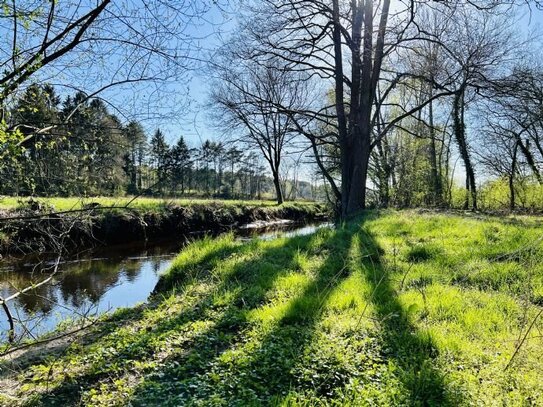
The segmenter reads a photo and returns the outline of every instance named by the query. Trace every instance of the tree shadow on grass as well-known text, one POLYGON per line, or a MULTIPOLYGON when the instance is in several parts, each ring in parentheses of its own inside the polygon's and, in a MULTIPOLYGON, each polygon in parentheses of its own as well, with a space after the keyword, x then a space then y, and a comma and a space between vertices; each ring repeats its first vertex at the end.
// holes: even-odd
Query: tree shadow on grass
POLYGON ((404 390, 402 397, 408 405, 417 406, 435 406, 456 405, 460 402, 458 392, 451 392, 447 387, 444 374, 436 365, 436 358, 439 352, 429 333, 420 331, 411 321, 409 315, 409 310, 404 308, 392 283, 390 273, 381 260, 382 249, 365 223, 377 214, 370 213, 361 218, 360 225, 360 251, 368 254, 362 258, 362 267, 365 278, 371 288, 371 303, 375 311, 374 316, 378 322, 384 358, 394 364, 397 369, 395 375, 402 383, 404 390))
MULTIPOLYGON (((252 349, 249 357, 233 369, 228 379, 228 390, 216 395, 228 405, 282 405, 292 403, 340 403, 343 389, 355 378, 334 354, 334 350, 319 348, 320 331, 319 322, 324 316, 326 305, 332 293, 353 271, 349 265, 353 255, 351 251, 354 244, 359 244, 362 264, 362 276, 367 282, 372 296, 364 301, 370 301, 375 311, 374 317, 378 320, 380 347, 385 364, 392 363, 397 367, 394 373, 401 383, 399 403, 419 406, 456 405, 457 400, 449 399, 443 374, 435 366, 435 358, 438 352, 430 337, 419 331, 409 320, 408 311, 403 308, 391 283, 387 271, 381 261, 382 250, 373 236, 366 231, 364 223, 377 214, 369 213, 357 222, 351 223, 338 230, 327 239, 324 261, 301 294, 290 300, 283 315, 252 349), (300 374, 304 369, 319 378, 315 381, 309 380, 300 374), (308 355, 312 352, 327 353, 319 356, 308 355), (315 365, 307 365, 315 360, 315 365)), ((362 356, 358 362, 358 369, 372 368, 362 356)), ((342 345, 342 339, 336 337, 331 339, 342 345)))
MULTIPOLYGON (((82 395, 92 389, 99 389, 102 384, 108 385, 120 379, 130 382, 129 375, 135 364, 151 362, 148 369, 143 371, 146 378, 137 390, 131 405, 180 405, 174 395, 182 395, 185 390, 183 379, 206 371, 210 362, 231 346, 246 326, 247 311, 260 305, 277 277, 296 266, 294 257, 297 251, 307 249, 312 243, 313 237, 288 238, 283 245, 276 245, 255 255, 244 258, 225 276, 207 275, 210 280, 218 279, 217 284, 179 314, 160 320, 156 326, 145 327, 129 336, 123 334, 114 342, 115 337, 125 326, 122 319, 106 333, 113 335, 107 343, 95 342, 89 353, 90 362, 80 374, 64 377, 58 385, 52 386, 51 390, 35 395, 34 405, 72 405, 80 403, 82 395), (172 353, 161 360, 159 356, 166 341, 172 349, 172 353), (228 297, 228 304, 217 304, 217 295, 228 297), (151 365, 155 360, 159 365, 157 370, 151 365), (196 327, 199 322, 203 325, 203 330, 196 327), (168 361, 177 361, 171 367, 168 361), (173 383, 172 376, 176 379, 173 383)), ((234 254, 243 256, 253 249, 258 250, 259 242, 253 242, 218 253, 210 253, 190 266, 197 269, 197 278, 204 279, 203 270, 210 271, 210 264, 218 265, 220 260, 234 254)), ((143 313, 129 321, 135 323, 144 318, 143 313)), ((139 382, 136 376, 132 381, 139 382)), ((57 366, 63 366, 61 360, 57 366)))
MULTIPOLYGON (((301 383, 297 366, 317 339, 318 324, 325 312, 326 304, 332 293, 351 272, 348 266, 349 251, 353 235, 349 229, 338 229, 328 239, 323 253, 326 257, 315 273, 314 277, 305 287, 302 293, 290 300, 283 314, 270 331, 266 333, 243 368, 241 374, 252 378, 255 383, 260 385, 254 389, 258 391, 256 401, 266 404, 279 404, 293 388, 307 386, 309 383, 301 383), (261 380, 255 382, 255 377, 261 380)), ((332 394, 332 388, 342 385, 345 378, 334 379, 326 383, 322 382, 312 389, 317 397, 326 398, 332 394)))
MULTIPOLYGON (((221 361, 221 357, 228 348, 234 351, 247 340, 247 334, 251 329, 248 313, 268 304, 267 294, 278 278, 298 268, 294 257, 298 251, 321 250, 314 235, 297 237, 286 240, 284 247, 267 249, 259 258, 236 269, 222 285, 222 289, 233 289, 237 294, 230 300, 226 311, 212 328, 199 335, 190 348, 173 354, 165 361, 160 372, 148 376, 137 388, 130 404, 136 406, 153 405, 170 406, 183 405, 200 402, 204 405, 213 405, 235 400, 245 406, 247 402, 257 402, 268 399, 272 395, 277 383, 283 383, 284 367, 279 363, 270 371, 264 371, 269 364, 261 364, 255 359, 254 364, 259 365, 260 375, 248 374, 236 368, 234 361, 231 366, 233 370, 220 365, 229 362, 221 361), (237 380, 244 377, 250 381, 237 380)), ((260 348, 271 357, 280 357, 272 347, 271 336, 264 339, 260 348)), ((295 342, 283 350, 295 350, 299 344, 300 332, 291 331, 295 334, 295 342)), ((312 283, 320 288, 324 288, 324 277, 317 283, 312 283)), ((289 316, 293 317, 299 314, 287 310, 284 320, 289 316)), ((302 318, 307 319, 312 318, 309 312, 302 318)), ((291 303, 290 308, 297 306, 291 303)))
MULTIPOLYGON (((218 257, 213 253, 194 261, 193 267, 202 271, 221 267, 220 260, 234 254, 242 258, 223 276, 206 275, 217 283, 177 314, 166 317, 151 327, 147 326, 129 336, 119 335, 120 344, 115 336, 125 325, 123 318, 110 327, 105 337, 110 341, 95 342, 89 353, 90 360, 81 373, 64 378, 60 384, 48 391, 36 396, 34 405, 79 405, 82 395, 92 390, 102 393, 132 394, 119 400, 133 406, 222 405, 267 405, 284 403, 292 391, 309 391, 324 401, 334 398, 350 379, 348 375, 323 381, 313 388, 300 381, 298 366, 307 363, 307 353, 320 351, 314 347, 321 333, 318 328, 326 303, 334 290, 352 272, 345 264, 357 236, 362 254, 362 276, 369 284, 372 295, 364 301, 371 301, 380 330, 379 335, 384 360, 395 366, 394 374, 403 386, 403 403, 409 405, 441 405, 454 404, 449 400, 443 374, 433 365, 438 352, 430 337, 418 331, 397 297, 385 266, 380 261, 381 248, 365 226, 366 216, 358 227, 354 222, 336 231, 323 231, 315 235, 291 238, 278 245, 262 246, 257 254, 243 257, 261 243, 253 243, 228 250, 218 257), (254 310, 260 311, 270 304, 269 292, 279 277, 298 269, 296 254, 303 250, 312 256, 321 255, 322 262, 302 288, 284 302, 284 309, 272 322, 258 326, 250 316, 254 310), (130 374, 136 363, 148 363, 149 367, 139 371, 132 380, 130 374), (124 390, 115 387, 119 379, 137 388, 124 390), (170 349, 164 357, 158 357, 166 343, 170 349), (104 356, 99 352, 108 352, 108 345, 115 350, 104 356)), ((144 320, 145 314, 136 315, 129 322, 144 320)), ((197 278, 207 278, 201 272, 197 278)))
MULTIPOLYGON (((157 375, 149 376, 139 387, 130 403, 135 406, 152 405, 247 405, 276 404, 290 391, 296 379, 293 375, 292 369, 314 338, 316 327, 327 299, 334 289, 350 271, 343 266, 350 244, 351 234, 347 231, 332 231, 322 244, 312 250, 326 257, 311 280, 306 284, 301 293, 288 300, 281 316, 262 332, 244 324, 234 327, 221 324, 215 326, 226 336, 233 327, 237 334, 230 338, 229 348, 233 353, 224 358, 224 348, 217 353, 207 334, 201 338, 206 340, 192 348, 190 356, 176 355, 165 363, 166 368, 157 375), (243 336, 239 334, 246 328, 243 336)), ((273 281, 286 270, 283 266, 275 275, 269 275, 262 280, 244 279, 242 291, 247 292, 255 282, 263 293, 252 298, 245 296, 242 305, 234 300, 232 306, 243 315, 242 319, 245 324, 247 312, 266 305, 263 294, 272 287, 273 281)), ((308 251, 315 242, 315 237, 297 238, 297 248, 308 251)), ((273 250, 264 256, 275 257, 273 250)), ((232 317, 224 315, 223 322, 232 317)))
MULTIPOLYGON (((314 357, 311 352, 329 352, 319 348, 320 331, 319 324, 326 311, 326 305, 332 293, 351 273, 352 250, 354 245, 360 245, 362 268, 362 277, 368 284, 371 295, 363 300, 371 302, 375 318, 378 322, 380 346, 385 365, 390 363, 395 366, 394 375, 401 384, 397 390, 402 393, 396 400, 401 404, 418 406, 457 405, 460 399, 452 400, 446 384, 444 374, 434 365, 438 350, 427 333, 419 331, 409 319, 409 312, 403 306, 397 296, 385 266, 381 261, 382 250, 374 237, 367 231, 365 223, 378 214, 371 212, 357 222, 351 223, 331 234, 321 249, 324 260, 302 292, 290 300, 281 316, 264 334, 257 337, 254 343, 243 344, 233 360, 221 361, 215 360, 211 369, 195 380, 189 381, 198 391, 185 390, 184 402, 191 403, 238 405, 278 405, 296 401, 296 394, 301 397, 301 401, 310 403, 316 400, 320 403, 339 402, 342 390, 354 377, 347 371, 342 371, 341 360, 336 366, 333 353, 314 357), (314 382, 300 375, 304 368, 320 377, 314 382), (199 386, 209 387, 208 393, 199 393, 199 386), (316 365, 308 365, 315 359, 316 365)), ((369 368, 361 358, 359 369, 369 368)), ((333 340, 342 343, 340 337, 333 340)))

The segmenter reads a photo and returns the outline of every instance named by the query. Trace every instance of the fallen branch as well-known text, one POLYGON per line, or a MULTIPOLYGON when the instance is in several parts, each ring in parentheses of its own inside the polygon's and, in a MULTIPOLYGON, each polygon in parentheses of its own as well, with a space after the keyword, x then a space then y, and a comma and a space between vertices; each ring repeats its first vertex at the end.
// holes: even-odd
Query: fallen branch
POLYGON ((509 361, 504 369, 504 371, 508 369, 511 365, 514 359, 519 352, 521 348, 526 341, 529 334, 534 326, 536 322, 543 313, 543 308, 539 310, 539 311, 530 324, 530 325, 526 331, 522 339, 517 346, 514 352, 509 361))
POLYGON ((15 327, 13 317, 6 302, 6 300, 1 297, 0 298, 0 302, 8 319, 8 324, 9 322, 10 327, 8 331, 8 339, 9 343, 13 343, 15 338, 15 327))
POLYGON ((58 257, 56 262, 54 266, 54 269, 50 276, 44 280, 37 284, 32 285, 27 287, 4 299, 0 297, 0 304, 4 306, 6 305, 6 303, 10 301, 31 290, 33 290, 51 281, 52 279, 58 271, 58 267, 60 263, 60 257, 58 257))

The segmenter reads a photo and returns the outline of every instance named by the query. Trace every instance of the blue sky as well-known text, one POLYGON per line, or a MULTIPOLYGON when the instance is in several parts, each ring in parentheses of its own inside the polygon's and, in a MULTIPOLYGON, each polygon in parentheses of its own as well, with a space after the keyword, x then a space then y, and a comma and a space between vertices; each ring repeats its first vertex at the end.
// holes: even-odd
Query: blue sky
MULTIPOLYGON (((169 142, 173 144, 182 134, 194 147, 207 138, 217 140, 223 138, 224 134, 209 123, 209 111, 205 108, 209 92, 209 79, 200 73, 201 67, 194 63, 189 63, 194 68, 190 74, 191 79, 182 78, 162 87, 171 93, 164 93, 152 86, 146 87, 140 84, 125 88, 113 88, 102 95, 107 101, 112 101, 113 105, 132 113, 139 113, 138 117, 142 119, 151 115, 158 110, 149 101, 153 99, 160 102, 163 117, 145 120, 142 122, 150 134, 159 126, 165 133, 169 142), (191 103, 188 107, 182 102, 187 92, 191 103), (148 106, 148 113, 142 108, 148 106)), ((95 58, 97 54, 93 52, 86 53, 84 46, 81 52, 72 53, 57 66, 53 67, 45 73, 41 80, 58 85, 57 89, 62 96, 73 93, 72 83, 90 92, 99 87, 99 73, 106 70, 115 71, 116 65, 121 65, 124 55, 122 50, 118 53, 103 52, 101 58, 95 58)), ((241 0, 230 0, 231 13, 224 13, 214 6, 204 18, 189 24, 182 34, 194 41, 193 46, 201 50, 193 55, 203 60, 221 43, 221 38, 227 38, 236 25, 236 13, 241 0)), ((528 7, 524 5, 524 15, 518 27, 519 31, 528 32, 538 26, 543 26, 543 11, 532 7, 532 14, 528 13, 528 7)), ((0 37, 4 37, 2 49, 11 49, 6 30, 10 31, 12 26, 3 24, 0 27, 0 37)), ((142 8, 137 5, 140 0, 126 3, 114 3, 119 7, 131 7, 136 14, 142 8)), ((130 34, 129 30, 117 32, 121 36, 130 34)), ((204 4, 203 0, 192 3, 197 7, 204 4)), ((391 0, 395 3, 401 0, 391 0)))
MULTIPOLYGON (((180 92, 188 91, 190 102, 189 108, 183 113, 183 117, 173 118, 173 120, 154 123, 150 127, 159 125, 165 132, 168 142, 173 143, 178 139, 179 135, 183 135, 190 145, 194 147, 206 139, 221 140, 222 133, 209 124, 209 111, 206 107, 209 91, 209 78, 201 71, 201 67, 197 67, 191 74, 191 82, 184 86, 180 86, 180 92)), ((228 38, 231 32, 236 26, 235 13, 225 13, 215 7, 206 17, 207 22, 200 24, 191 30, 195 37, 203 38, 196 42, 196 46, 200 48, 199 57, 204 61, 224 39, 228 38)))

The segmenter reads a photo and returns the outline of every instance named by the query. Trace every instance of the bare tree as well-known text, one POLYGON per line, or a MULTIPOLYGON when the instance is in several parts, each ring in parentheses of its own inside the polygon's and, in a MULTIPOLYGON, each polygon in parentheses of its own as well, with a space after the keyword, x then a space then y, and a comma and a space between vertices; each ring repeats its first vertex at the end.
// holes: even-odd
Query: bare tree
POLYGON ((523 163, 519 161, 519 143, 514 129, 505 127, 499 124, 488 121, 484 127, 485 137, 481 144, 480 149, 477 153, 478 160, 483 166, 487 170, 487 174, 506 178, 509 190, 509 209, 514 210, 516 206, 516 192, 515 183, 517 176, 521 174, 521 167, 523 163))
POLYGON ((281 166, 284 156, 293 145, 297 133, 293 129, 292 113, 300 110, 305 102, 306 93, 304 83, 298 76, 273 64, 263 67, 247 61, 244 65, 237 59, 238 69, 234 70, 230 66, 235 61, 230 60, 229 66, 219 70, 218 80, 214 86, 211 97, 213 102, 218 108, 219 125, 243 134, 235 140, 243 143, 250 148, 258 150, 267 162, 272 175, 276 193, 277 202, 281 204, 284 200, 284 192, 281 186, 281 166))
POLYGON ((512 27, 515 18, 510 13, 506 15, 496 10, 490 12, 457 5, 454 9, 454 19, 448 32, 440 39, 442 48, 448 53, 450 74, 455 76, 455 86, 452 107, 453 129, 456 142, 466 173, 466 187, 467 193, 464 208, 469 207, 471 198, 471 207, 477 210, 477 191, 474 166, 472 160, 472 147, 470 147, 466 131, 466 109, 470 103, 475 103, 483 97, 490 97, 489 91, 500 78, 506 75, 522 50, 521 44, 515 36, 512 27))
POLYGON ((543 183, 541 172, 541 165, 543 158, 542 138, 543 134, 543 113, 542 109, 543 97, 543 75, 539 66, 525 65, 514 69, 510 75, 495 83, 492 89, 492 98, 488 99, 481 110, 481 114, 485 115, 487 124, 495 127, 499 127, 515 139, 518 145, 519 153, 523 156, 535 179, 539 184, 543 183))
MULTIPOLYGON (((416 22, 415 3, 400 4, 391 9, 391 2, 387 0, 376 3, 370 0, 343 2, 336 0, 319 0, 285 1, 263 0, 260 7, 253 11, 252 19, 246 23, 245 30, 255 45, 251 57, 263 61, 270 58, 281 59, 289 69, 300 71, 311 77, 321 79, 328 84, 327 91, 332 90, 332 104, 327 104, 324 97, 320 107, 302 112, 303 116, 321 124, 333 126, 332 132, 337 142, 340 158, 341 178, 338 193, 341 204, 341 216, 348 216, 366 207, 366 186, 372 151, 395 124, 417 112, 432 100, 451 94, 450 90, 441 89, 419 105, 404 109, 385 123, 381 123, 381 110, 387 107, 390 93, 400 81, 410 75, 393 72, 390 68, 397 60, 399 47, 420 40, 416 22), (254 17, 257 13, 262 17, 255 23, 254 17)), ((311 140, 323 140, 322 134, 309 135, 311 140)), ((300 124, 298 129, 308 136, 309 131, 300 124)))

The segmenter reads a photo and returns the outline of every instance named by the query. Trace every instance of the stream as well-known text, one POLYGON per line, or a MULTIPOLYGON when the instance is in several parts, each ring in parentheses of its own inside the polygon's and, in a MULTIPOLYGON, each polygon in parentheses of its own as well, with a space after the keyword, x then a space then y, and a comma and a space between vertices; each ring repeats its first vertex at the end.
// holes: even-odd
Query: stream
MULTIPOLYGON (((173 260, 188 240, 184 237, 175 241, 168 241, 107 247, 94 250, 59 264, 59 269, 50 282, 28 291, 9 302, 9 308, 16 322, 16 339, 38 337, 55 329, 63 322, 90 318, 124 307, 130 307, 142 302, 146 301, 158 281, 160 274, 167 270, 173 260)), ((0 297, 6 298, 27 287, 37 284, 49 276, 43 269, 53 267, 51 263, 28 258, 0 260, 0 297)), ((310 234, 323 227, 330 227, 331 223, 318 223, 316 224, 281 224, 271 228, 245 228, 236 232, 240 239, 245 240, 255 236, 267 240, 283 236, 288 237, 310 234)), ((0 343, 5 343, 8 338, 9 324, 5 313, 0 307, 0 343)))

